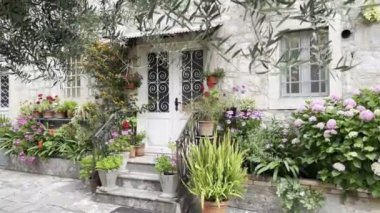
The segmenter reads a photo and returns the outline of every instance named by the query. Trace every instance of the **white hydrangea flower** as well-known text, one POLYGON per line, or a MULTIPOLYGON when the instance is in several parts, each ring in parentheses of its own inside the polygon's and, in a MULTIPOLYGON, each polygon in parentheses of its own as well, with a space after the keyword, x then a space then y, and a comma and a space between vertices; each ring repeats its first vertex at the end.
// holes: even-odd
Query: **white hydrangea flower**
POLYGON ((292 144, 296 144, 300 143, 300 140, 298 138, 294 138, 291 142, 292 144))
POLYGON ((333 164, 333 168, 338 171, 341 172, 345 171, 345 167, 346 169, 345 165, 341 164, 343 163, 337 162, 333 164))
POLYGON ((373 164, 372 162, 371 168, 375 175, 380 176, 380 163, 378 162, 374 162, 373 164))
POLYGON ((336 114, 340 115, 344 115, 344 111, 340 110, 336 112, 338 113, 336 114))
POLYGON ((284 143, 286 143, 288 140, 285 138, 283 138, 282 141, 284 143))
POLYGON ((333 106, 329 106, 326 108, 326 112, 331 113, 335 111, 335 108, 333 106))
POLYGON ((351 131, 350 133, 349 131, 348 138, 352 139, 350 138, 356 138, 358 136, 358 132, 354 131, 351 131))
POLYGON ((377 109, 375 110, 374 111, 375 116, 380 117, 380 109, 377 109))
POLYGON ((325 123, 324 122, 320 122, 318 123, 313 127, 320 129, 321 130, 325 128, 325 123))

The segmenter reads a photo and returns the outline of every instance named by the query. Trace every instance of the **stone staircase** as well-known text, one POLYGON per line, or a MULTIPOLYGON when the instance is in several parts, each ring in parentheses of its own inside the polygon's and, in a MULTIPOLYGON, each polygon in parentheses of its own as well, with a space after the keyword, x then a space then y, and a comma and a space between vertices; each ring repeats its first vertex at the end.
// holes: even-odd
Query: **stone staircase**
POLYGON ((161 188, 159 180, 159 175, 154 168, 154 164, 157 154, 148 154, 144 156, 129 159, 126 170, 121 171, 118 176, 117 182, 118 188, 102 188, 98 189, 95 196, 95 200, 99 202, 110 203, 133 208, 147 210, 156 213, 181 213, 180 206, 176 199, 164 198, 160 197, 161 192, 161 188))

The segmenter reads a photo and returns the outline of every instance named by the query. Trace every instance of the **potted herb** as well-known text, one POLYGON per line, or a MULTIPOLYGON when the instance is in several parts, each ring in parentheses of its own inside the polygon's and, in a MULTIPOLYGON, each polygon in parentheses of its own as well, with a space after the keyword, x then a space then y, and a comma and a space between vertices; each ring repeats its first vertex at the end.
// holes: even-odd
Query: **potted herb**
POLYGON ((96 162, 96 168, 99 174, 100 179, 102 184, 102 186, 111 188, 116 186, 116 182, 118 171, 118 170, 122 164, 122 157, 118 155, 113 155, 115 156, 109 156, 102 159, 96 162))
POLYGON ((125 78, 126 84, 126 89, 128 90, 132 90, 137 88, 141 86, 142 82, 142 77, 139 73, 135 72, 131 72, 133 73, 128 73, 125 78))
POLYGON ((139 133, 134 136, 135 137, 136 145, 136 156, 143 156, 145 153, 145 143, 144 145, 143 141, 145 137, 145 133, 139 133))
POLYGON ((67 110, 66 106, 62 103, 61 103, 59 104, 58 104, 55 110, 55 114, 54 117, 56 118, 63 119, 61 118, 66 118, 67 114, 67 110))
POLYGON ((246 169, 242 168, 244 161, 244 152, 240 151, 236 144, 231 139, 230 135, 227 133, 219 144, 216 135, 213 142, 207 138, 203 139, 197 146, 192 146, 189 153, 187 161, 186 161, 189 172, 189 181, 186 185, 190 192, 200 198, 203 212, 222 213, 227 212, 228 202, 232 197, 242 197, 244 192, 244 186, 247 174, 246 169))
POLYGON ((69 118, 73 118, 74 114, 75 111, 78 105, 77 102, 73 101, 66 101, 62 104, 65 106, 67 113, 67 117, 69 118))
POLYGON ((207 84, 210 89, 214 88, 215 85, 217 85, 219 79, 224 78, 225 74, 224 70, 222 68, 218 68, 213 71, 204 73, 207 80, 207 84))
POLYGON ((123 160, 120 169, 120 171, 126 169, 128 158, 129 160, 130 146, 130 137, 125 135, 122 135, 110 140, 107 144, 108 144, 108 151, 112 153, 119 154, 123 157, 123 160))
POLYGON ((178 182, 178 176, 176 172, 176 166, 175 161, 173 161, 170 157, 165 155, 162 155, 156 159, 155 166, 156 171, 160 174, 160 182, 163 193, 160 195, 161 197, 172 198, 177 196, 178 182))
POLYGON ((224 99, 219 96, 219 92, 215 89, 210 91, 210 95, 206 96, 205 95, 198 98, 193 104, 193 109, 195 118, 198 122, 198 134, 201 136, 213 136, 214 132, 217 121, 221 118, 225 109, 224 99))

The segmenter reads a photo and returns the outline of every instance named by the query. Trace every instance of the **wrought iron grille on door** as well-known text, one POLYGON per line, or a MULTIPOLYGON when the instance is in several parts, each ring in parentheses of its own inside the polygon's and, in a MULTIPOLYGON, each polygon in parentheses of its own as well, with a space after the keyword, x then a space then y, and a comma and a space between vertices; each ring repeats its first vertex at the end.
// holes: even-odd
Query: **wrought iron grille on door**
POLYGON ((182 103, 187 104, 202 94, 203 74, 203 50, 195 50, 191 51, 186 51, 182 52, 182 103))
POLYGON ((169 73, 168 52, 162 52, 160 53, 149 53, 148 56, 148 100, 149 98, 148 110, 151 112, 169 112, 169 73))
POLYGON ((9 76, 7 75, 0 75, 0 109, 3 108, 8 108, 9 106, 9 76))

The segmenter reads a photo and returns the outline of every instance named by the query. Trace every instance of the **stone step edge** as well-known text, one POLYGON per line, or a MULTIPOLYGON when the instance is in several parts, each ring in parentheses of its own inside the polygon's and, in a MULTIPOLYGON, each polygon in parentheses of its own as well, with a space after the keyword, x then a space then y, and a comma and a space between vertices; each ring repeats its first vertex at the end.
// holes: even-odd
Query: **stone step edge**
POLYGON ((161 192, 144 190, 132 189, 127 189, 123 188, 121 189, 127 190, 132 194, 126 193, 124 193, 119 190, 121 190, 119 186, 118 188, 120 189, 115 190, 110 189, 110 190, 105 191, 98 189, 96 190, 96 194, 100 195, 113 196, 118 196, 128 198, 139 199, 143 200, 156 201, 163 202, 171 204, 177 204, 178 198, 163 198, 158 196, 163 192, 161 192), (154 195, 153 197, 151 196, 154 195))
POLYGON ((118 177, 124 179, 140 180, 149 181, 153 181, 158 182, 160 181, 159 176, 159 175, 149 173, 131 172, 123 172, 118 174, 118 177))

